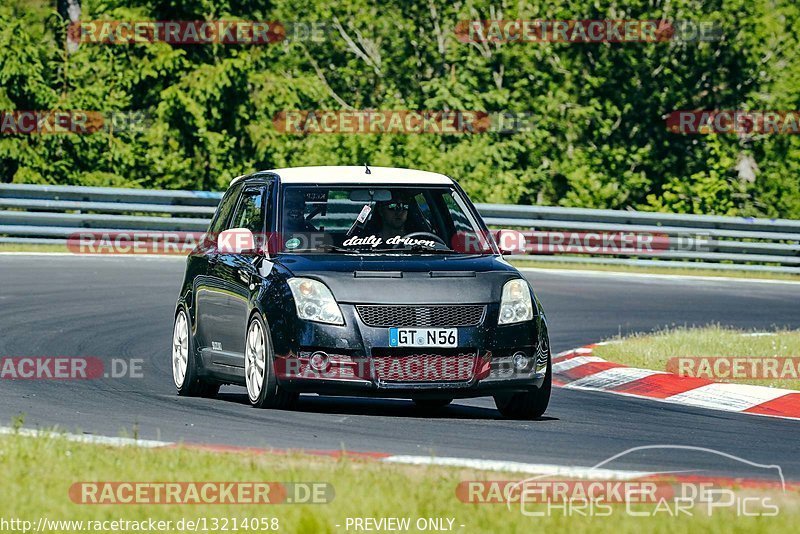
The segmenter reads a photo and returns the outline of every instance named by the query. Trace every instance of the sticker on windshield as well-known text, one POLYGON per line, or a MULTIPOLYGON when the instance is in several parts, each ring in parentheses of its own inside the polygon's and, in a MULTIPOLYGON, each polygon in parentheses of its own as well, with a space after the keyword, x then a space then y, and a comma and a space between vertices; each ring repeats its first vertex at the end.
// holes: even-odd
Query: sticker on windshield
POLYGON ((431 240, 426 240, 409 238, 405 238, 399 235, 394 237, 387 239, 386 243, 390 245, 397 245, 401 244, 408 247, 419 245, 424 246, 430 248, 435 248, 435 241, 431 240))
POLYGON ((374 248, 378 246, 383 242, 382 238, 373 235, 365 237, 354 236, 344 241, 342 245, 346 247, 353 246, 368 246, 374 248))
POLYGON ((285 244, 285 248, 289 249, 293 249, 297 248, 301 245, 301 241, 300 239, 295 237, 296 238, 291 238, 287 240, 285 244))
POLYGON ((367 203, 362 209, 357 218, 358 222, 363 224, 367 219, 372 209, 367 203))
POLYGON ((328 193, 327 189, 322 191, 308 191, 304 193, 304 200, 309 203, 326 203, 328 199, 328 193))
MULTIPOLYGON (((386 239, 385 244, 393 246, 402 245, 406 247, 410 247, 418 245, 430 248, 435 248, 436 242, 432 240, 427 240, 408 238, 397 235, 386 239)), ((373 235, 362 237, 354 236, 344 241, 342 245, 346 247, 368 247, 375 248, 384 243, 383 238, 373 235)))

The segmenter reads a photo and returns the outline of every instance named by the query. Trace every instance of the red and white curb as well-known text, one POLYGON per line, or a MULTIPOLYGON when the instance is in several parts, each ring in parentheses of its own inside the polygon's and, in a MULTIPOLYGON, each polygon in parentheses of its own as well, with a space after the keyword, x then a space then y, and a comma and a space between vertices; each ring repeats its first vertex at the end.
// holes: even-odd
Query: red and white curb
POLYGON ((666 372, 629 367, 608 361, 594 355, 594 348, 604 343, 597 343, 560 353, 553 357, 553 383, 561 388, 599 391, 665 402, 718 410, 794 419, 800 419, 800 391, 744 384, 722 383, 702 378, 686 377, 666 372))
POLYGON ((462 458, 406 455, 395 455, 378 452, 358 452, 338 450, 303 450, 248 447, 225 445, 196 444, 118 437, 110 437, 87 434, 73 434, 52 430, 0 427, 0 435, 16 435, 35 438, 62 439, 73 442, 119 447, 129 446, 147 448, 185 449, 216 453, 286 455, 297 454, 366 461, 423 466, 438 466, 502 472, 606 480, 626 480, 652 476, 657 473, 646 471, 619 470, 591 467, 568 466, 495 460, 462 458))
MULTIPOLYGON (((0 435, 16 435, 34 438, 59 439, 75 442, 116 447, 138 447, 154 449, 183 449, 225 454, 283 455, 300 454, 365 461, 420 466, 433 466, 530 475, 539 475, 535 478, 547 477, 588 480, 618 481, 639 480, 657 480, 666 477, 677 481, 710 483, 731 487, 754 488, 767 488, 800 491, 800 483, 786 483, 781 472, 779 482, 756 478, 693 475, 681 472, 619 470, 601 467, 606 461, 592 467, 543 464, 496 460, 446 457, 398 455, 376 452, 354 452, 339 450, 301 450, 247 447, 223 445, 189 444, 136 438, 110 437, 87 434, 73 434, 47 430, 0 427, 0 435)), ((724 455, 760 467, 777 467, 757 464, 725 454, 724 455)), ((648 446, 638 448, 657 448, 662 446, 648 446)), ((680 447, 699 449, 694 447, 680 447)))

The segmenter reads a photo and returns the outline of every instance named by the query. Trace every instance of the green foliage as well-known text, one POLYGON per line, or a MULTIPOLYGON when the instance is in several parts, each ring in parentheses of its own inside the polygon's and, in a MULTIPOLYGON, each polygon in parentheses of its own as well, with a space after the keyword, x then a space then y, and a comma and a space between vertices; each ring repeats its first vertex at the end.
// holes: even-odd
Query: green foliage
POLYGON ((280 20, 287 24, 320 22, 320 39, 297 39, 291 31, 284 42, 265 45, 82 44, 74 54, 64 47, 65 24, 45 1, 16 0, 0 8, 0 110, 94 110, 103 112, 140 111, 148 115, 147 127, 82 135, 0 135, 0 181, 222 190, 235 175, 259 169, 318 164, 370 164, 430 169, 454 176, 477 201, 681 212, 800 217, 800 142, 796 136, 679 135, 666 130, 665 117, 670 111, 692 109, 797 110, 799 105, 800 49, 796 28, 800 22, 800 7, 792 0, 600 0, 588 4, 572 1, 390 0, 377 4, 364 0, 277 0, 268 4, 250 1, 152 2, 141 0, 89 0, 83 3, 81 20, 280 20), (454 30, 459 21, 482 19, 607 19, 712 21, 722 27, 723 39, 709 42, 570 44, 560 43, 460 43, 454 30), (272 119, 282 110, 413 109, 533 113, 532 128, 522 132, 452 135, 344 134, 298 135, 279 132, 272 119), (743 158, 753 162, 755 180, 740 178, 738 168, 743 158))
POLYGON ((695 173, 685 180, 674 178, 664 185, 661 196, 650 194, 647 198, 649 204, 657 211, 684 213, 699 213, 723 215, 737 215, 734 191, 737 187, 737 179, 731 176, 736 160, 717 135, 710 137, 705 147, 708 151, 706 169, 695 173))

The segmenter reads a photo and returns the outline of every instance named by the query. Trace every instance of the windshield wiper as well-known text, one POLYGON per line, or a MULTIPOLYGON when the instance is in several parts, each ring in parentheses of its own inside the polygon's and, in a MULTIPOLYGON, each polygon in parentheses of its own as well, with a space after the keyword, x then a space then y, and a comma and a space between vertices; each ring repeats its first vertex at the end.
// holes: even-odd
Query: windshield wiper
POLYGON ((313 250, 328 252, 355 253, 359 253, 360 251, 356 249, 352 249, 338 246, 334 245, 322 245, 313 250))
POLYGON ((417 244, 413 245, 404 247, 389 249, 389 251, 400 252, 423 252, 433 254, 451 254, 458 252, 450 248, 442 249, 434 249, 421 245, 417 244))

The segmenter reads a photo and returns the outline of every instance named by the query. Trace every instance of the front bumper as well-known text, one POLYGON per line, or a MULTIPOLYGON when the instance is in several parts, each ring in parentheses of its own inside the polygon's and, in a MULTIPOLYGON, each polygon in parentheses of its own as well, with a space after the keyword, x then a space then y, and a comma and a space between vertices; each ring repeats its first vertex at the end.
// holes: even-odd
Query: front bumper
POLYGON ((504 326, 497 326, 498 305, 489 305, 479 326, 458 327, 458 349, 420 348, 390 348, 388 327, 373 327, 364 323, 354 305, 340 304, 345 321, 344 327, 300 321, 295 322, 294 335, 282 346, 276 344, 276 375, 281 386, 292 391, 339 395, 356 395, 399 398, 472 397, 508 392, 525 391, 540 387, 544 382, 548 357, 544 317, 538 316, 528 322, 504 326), (311 362, 314 353, 325 353, 326 364, 315 369, 311 362), (519 352, 526 356, 527 364, 519 369, 514 366, 513 356, 519 352))

